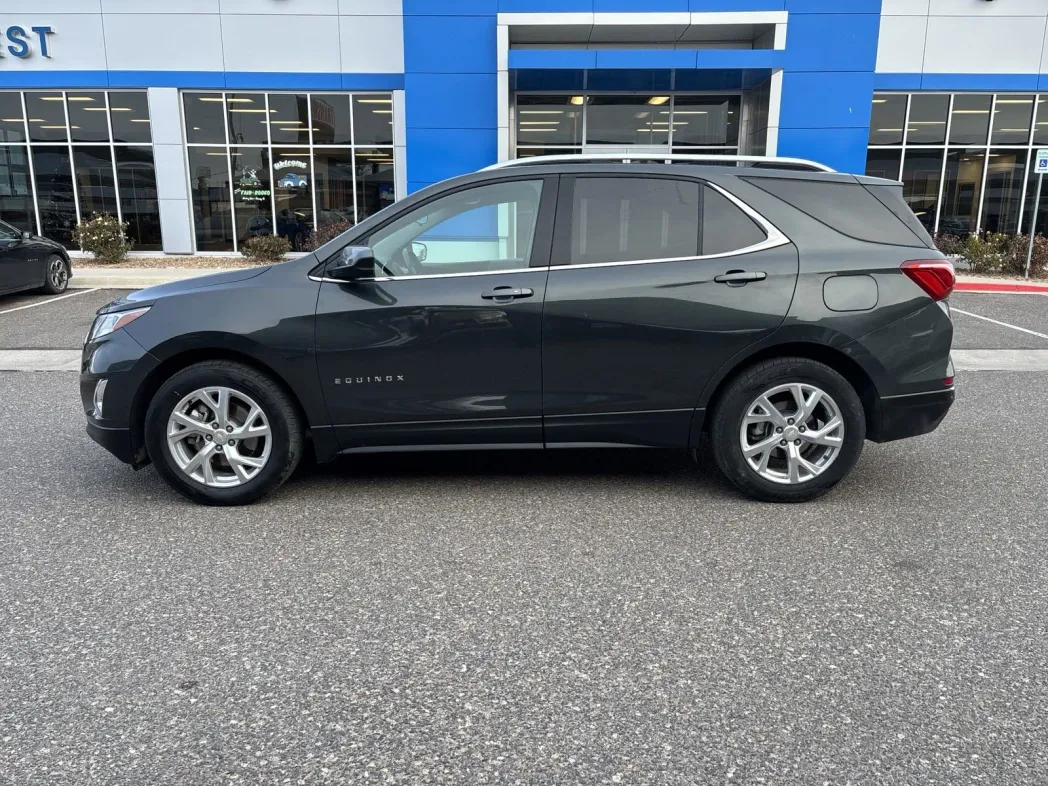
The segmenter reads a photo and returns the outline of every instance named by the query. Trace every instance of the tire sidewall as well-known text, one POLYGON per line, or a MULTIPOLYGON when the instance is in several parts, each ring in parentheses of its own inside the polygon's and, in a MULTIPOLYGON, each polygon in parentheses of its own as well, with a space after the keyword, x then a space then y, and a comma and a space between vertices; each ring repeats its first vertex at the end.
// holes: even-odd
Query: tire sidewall
POLYGON ((292 441, 288 420, 284 413, 284 403, 264 386, 256 384, 250 376, 240 373, 236 369, 202 368, 190 367, 176 374, 161 386, 150 403, 145 419, 145 442, 151 460, 165 480, 192 499, 210 504, 229 505, 244 504, 254 501, 279 486, 286 477, 292 441), (166 433, 169 418, 176 405, 187 395, 198 389, 213 386, 224 386, 248 395, 261 407, 270 425, 272 442, 269 458, 265 466, 255 477, 243 484, 230 488, 212 488, 192 479, 179 468, 172 455, 167 442, 166 433))
POLYGON ((723 472, 734 484, 753 496, 766 501, 803 501, 822 495, 838 484, 855 466, 864 446, 866 429, 865 414, 859 397, 848 381, 834 370, 818 362, 796 357, 787 363, 773 361, 755 368, 732 385, 718 405, 712 430, 717 462, 723 472), (751 468, 743 455, 739 436, 748 407, 758 397, 771 388, 786 383, 803 383, 816 386, 833 398, 844 421, 845 435, 844 442, 833 464, 819 476, 803 483, 794 485, 780 484, 761 477, 751 468))

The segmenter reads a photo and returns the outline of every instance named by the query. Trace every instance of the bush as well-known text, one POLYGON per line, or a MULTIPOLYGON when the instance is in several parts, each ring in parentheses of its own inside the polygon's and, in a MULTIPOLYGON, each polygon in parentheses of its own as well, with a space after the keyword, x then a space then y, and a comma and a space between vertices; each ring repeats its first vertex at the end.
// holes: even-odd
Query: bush
MULTIPOLYGON (((1020 276, 1024 276, 1029 240, 1029 235, 1016 235, 1011 240, 1011 253, 1002 272, 1020 276)), ((1048 238, 1037 234, 1034 239, 1034 244, 1030 267, 1030 276, 1039 278, 1048 275, 1048 238)))
POLYGON ((970 235, 965 239, 961 253, 968 264, 970 273, 980 275, 1002 271, 1007 265, 1012 255, 1014 245, 1012 236, 998 233, 988 233, 982 236, 974 234, 970 235))
POLYGON ((963 254, 964 248, 964 240, 956 235, 948 234, 940 234, 935 236, 934 241, 936 246, 941 253, 948 256, 955 256, 963 254))
POLYGON ((271 235, 265 235, 249 238, 241 247, 241 254, 256 264, 271 264, 281 261, 291 249, 291 245, 287 238, 271 235))
POLYGON ((120 223, 117 218, 109 214, 94 214, 92 218, 79 224, 73 229, 72 236, 81 249, 92 254, 95 259, 106 264, 112 264, 121 261, 133 247, 133 243, 126 236, 127 222, 120 223))
POLYGON ((313 251, 354 226, 353 222, 345 220, 326 223, 322 225, 314 232, 310 236, 306 241, 303 248, 308 251, 313 251))

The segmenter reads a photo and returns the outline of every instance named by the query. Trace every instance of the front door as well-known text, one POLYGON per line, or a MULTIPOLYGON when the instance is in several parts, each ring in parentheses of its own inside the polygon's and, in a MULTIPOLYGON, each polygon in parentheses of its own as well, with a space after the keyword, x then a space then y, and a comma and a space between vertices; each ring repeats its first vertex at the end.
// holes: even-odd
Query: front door
POLYGON ((686 447, 695 406, 708 379, 735 353, 771 334, 782 322, 791 302, 798 270, 797 250, 771 227, 763 226, 729 195, 699 180, 657 175, 591 175, 563 179, 543 322, 543 359, 545 438, 548 446, 611 444, 686 447))
POLYGON ((21 230, 0 220, 0 292, 24 289, 40 286, 44 283, 44 272, 43 251, 35 243, 23 240, 21 230))
POLYGON ((502 180, 462 188, 409 209, 361 241, 371 246, 377 262, 375 279, 343 283, 327 280, 321 285, 316 320, 317 361, 322 387, 341 448, 346 451, 415 446, 493 445, 541 447, 541 321, 558 178, 526 177, 516 172, 502 180))

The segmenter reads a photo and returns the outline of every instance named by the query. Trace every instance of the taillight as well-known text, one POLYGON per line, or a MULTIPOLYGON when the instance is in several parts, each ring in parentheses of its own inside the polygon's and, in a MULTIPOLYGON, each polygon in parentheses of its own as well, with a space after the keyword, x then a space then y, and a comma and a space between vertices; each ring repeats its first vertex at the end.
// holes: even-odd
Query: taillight
POLYGON ((904 262, 901 266, 902 271, 935 301, 943 300, 951 294, 955 285, 956 278, 954 268, 951 262, 947 260, 911 260, 904 262))

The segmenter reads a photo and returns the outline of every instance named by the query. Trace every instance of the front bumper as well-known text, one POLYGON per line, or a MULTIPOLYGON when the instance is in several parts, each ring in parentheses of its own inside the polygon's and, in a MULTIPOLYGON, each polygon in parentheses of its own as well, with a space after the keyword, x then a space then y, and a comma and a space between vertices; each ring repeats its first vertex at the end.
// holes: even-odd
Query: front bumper
POLYGON ((131 439, 129 428, 107 428, 89 420, 86 426, 87 433, 92 439, 122 461, 129 464, 135 465, 135 452, 131 439))
POLYGON ((951 387, 940 391, 884 398, 880 400, 878 423, 866 437, 875 442, 887 442, 921 435, 934 431, 945 417, 955 399, 955 389, 951 387))

